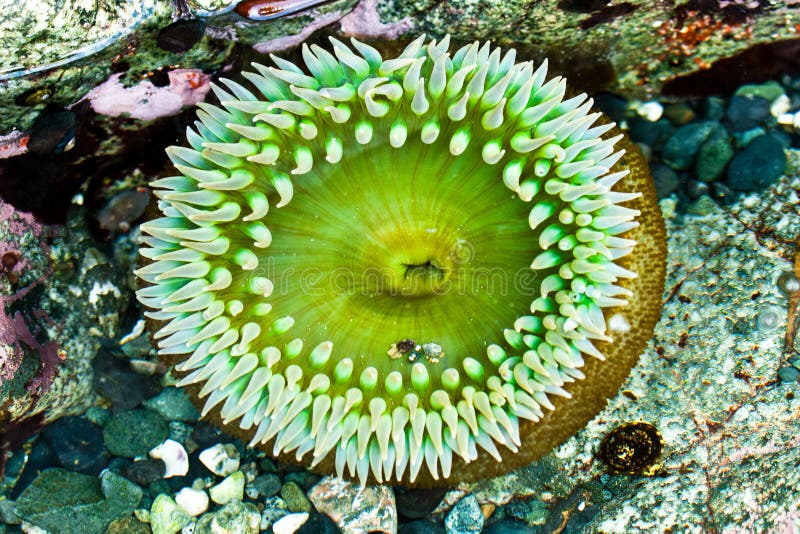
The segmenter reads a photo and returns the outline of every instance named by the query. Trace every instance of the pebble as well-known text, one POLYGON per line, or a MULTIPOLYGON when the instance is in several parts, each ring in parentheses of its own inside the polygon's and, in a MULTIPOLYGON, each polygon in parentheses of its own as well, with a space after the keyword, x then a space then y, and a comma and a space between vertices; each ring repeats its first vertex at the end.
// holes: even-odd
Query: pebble
POLYGON ((154 534, 174 534, 191 522, 191 516, 178 506, 176 502, 169 495, 163 494, 159 494, 153 502, 150 511, 150 524, 154 534))
POLYGON ((284 484, 280 491, 281 498, 286 502, 288 509, 292 512, 305 512, 310 513, 313 509, 311 503, 302 488, 295 482, 290 481, 284 484))
POLYGON ((340 531, 336 525, 326 514, 314 513, 310 517, 296 532, 296 534, 339 534, 340 531))
POLYGON ((162 443, 149 451, 149 455, 153 458, 162 460, 166 467, 164 478, 168 478, 176 476, 183 476, 187 474, 189 469, 189 460, 188 455, 183 445, 171 439, 167 439, 162 443))
POLYGON ((284 500, 278 496, 275 496, 264 499, 264 507, 261 518, 260 527, 261 531, 269 530, 272 525, 279 519, 290 513, 284 500))
POLYGON ((158 414, 149 410, 139 410, 126 411, 115 414, 106 426, 103 433, 106 446, 111 454, 131 458, 145 454, 167 438, 169 430, 168 423, 158 414))
POLYGON ((134 462, 126 466, 122 472, 124 476, 133 482, 142 486, 148 486, 154 482, 163 478, 165 471, 165 465, 161 460, 155 459, 150 459, 142 461, 134 462))
POLYGON ((724 171, 728 164, 734 156, 734 150, 728 134, 724 128, 715 128, 699 149, 695 162, 695 175, 700 181, 709 182, 719 179, 723 175, 724 171))
POLYGON ((797 382, 800 378, 800 370, 794 367, 790 366, 783 366, 778 371, 778 377, 782 383, 792 383, 797 382))
POLYGON ((695 180, 690 180, 686 183, 685 190, 688 197, 693 200, 696 200, 710 192, 710 188, 709 184, 695 180))
POLYGON ((234 500, 242 500, 244 493, 245 475, 240 471, 235 471, 216 485, 210 488, 209 492, 211 500, 218 504, 226 504, 234 500))
POLYGON ((696 154, 703 143, 711 134, 714 130, 722 127, 717 121, 702 121, 687 124, 677 129, 667 141, 662 152, 662 158, 664 163, 676 170, 686 170, 690 168, 694 160, 696 154))
POLYGON ((253 486, 261 497, 271 497, 277 494, 281 489, 282 483, 279 477, 271 472, 266 474, 263 474, 256 477, 252 484, 253 486))
POLYGON ((161 416, 170 421, 195 422, 199 420, 199 413, 183 390, 175 387, 167 387, 156 396, 144 402, 144 406, 160 414, 161 416))
POLYGON ((709 97, 702 102, 702 112, 705 119, 710 120, 720 120, 724 118, 726 109, 726 100, 720 97, 709 97))
POLYGON ((464 497, 450 510, 445 519, 445 529, 448 534, 463 534, 480 533, 483 527, 484 519, 480 506, 476 497, 472 494, 469 494, 464 497))
POLYGON ((771 117, 770 108, 770 101, 764 98, 757 96, 748 96, 734 95, 729 101, 726 116, 729 121, 733 131, 744 131, 759 126, 771 117))
POLYGON ((394 494, 391 487, 383 485, 362 487, 355 483, 331 476, 325 476, 309 492, 309 498, 319 512, 328 515, 338 526, 343 532, 380 532, 393 533, 397 531, 398 520, 394 494))
POLYGON ((679 126, 687 124, 695 119, 696 115, 694 110, 686 103, 676 103, 667 105, 664 109, 663 116, 674 124, 679 126))
POLYGON ((675 127, 668 120, 663 118, 657 121, 653 122, 640 118, 635 118, 630 121, 630 133, 632 138, 638 143, 642 143, 652 148, 660 148, 675 131, 675 127))
POLYGON ((727 174, 727 183, 732 189, 742 191, 759 191, 770 185, 785 173, 787 160, 781 140, 773 135, 762 135, 754 139, 746 146, 744 150, 735 155, 730 164, 727 174))
POLYGON ((761 84, 748 84, 740 86, 735 92, 733 96, 754 97, 759 97, 771 102, 784 94, 784 88, 777 82, 772 80, 761 84))
POLYGON ((258 534, 261 516, 256 506, 252 503, 246 503, 236 500, 228 503, 214 512, 206 513, 197 521, 194 534, 258 534))
POLYGON ((96 425, 103 427, 107 424, 111 417, 111 413, 110 410, 102 408, 96 406, 92 406, 84 413, 84 417, 91 422, 96 425))
POLYGON ((273 534, 294 534, 309 518, 309 513, 305 512, 300 512, 298 513, 292 513, 285 516, 280 519, 273 524, 272 528, 273 534))
POLYGON ((209 498, 206 492, 200 489, 188 488, 183 488, 176 494, 175 499, 176 503, 187 513, 192 516, 199 516, 207 510, 209 505, 209 498))
POLYGON ((442 500, 448 490, 439 488, 433 489, 412 489, 400 487, 396 487, 394 490, 398 515, 401 519, 408 520, 427 518, 436 508, 442 500))
POLYGON ((60 465, 69 470, 84 474, 97 475, 110 459, 103 441, 103 430, 83 417, 69 416, 60 419, 45 428, 42 435, 55 453, 60 465))
POLYGON ((199 454, 199 458, 202 464, 208 468, 211 472, 219 476, 227 476, 239 469, 240 463, 240 456, 238 451, 233 444, 228 443, 226 444, 218 444, 203 451, 199 454))
POLYGON ((143 375, 135 372, 131 369, 128 361, 108 354, 101 349, 96 358, 95 368, 94 387, 95 391, 112 404, 116 410, 130 410, 139 406, 146 398, 155 394, 159 389, 158 383, 155 377, 143 375))
POLYGON ((668 196, 679 188, 680 184, 680 179, 677 173, 669 167, 660 163, 654 163, 650 165, 651 173, 658 197, 661 198, 668 196))

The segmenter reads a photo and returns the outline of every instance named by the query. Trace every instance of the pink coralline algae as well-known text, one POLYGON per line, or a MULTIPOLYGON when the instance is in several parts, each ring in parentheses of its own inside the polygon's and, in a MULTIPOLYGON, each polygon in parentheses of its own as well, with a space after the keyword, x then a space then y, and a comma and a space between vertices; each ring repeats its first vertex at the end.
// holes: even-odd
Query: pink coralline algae
POLYGON ((108 80, 96 87, 86 95, 85 99, 89 101, 95 112, 114 117, 120 116, 125 114, 134 119, 151 120, 179 113, 184 106, 190 106, 203 101, 210 89, 209 76, 198 69, 176 69, 168 72, 169 86, 157 87, 149 80, 144 80, 131 87, 125 87, 120 81, 121 74, 114 74, 108 80))
POLYGON ((25 296, 33 289, 46 280, 52 272, 52 266, 47 265, 43 273, 31 281, 29 275, 25 277, 26 272, 34 269, 29 259, 20 250, 20 241, 33 237, 38 243, 40 251, 47 257, 49 250, 47 240, 49 229, 36 221, 29 213, 21 212, 0 200, 0 288, 0 384, 13 379, 22 364, 26 348, 38 357, 39 369, 26 386, 26 390, 34 396, 42 394, 49 389, 57 373, 57 366, 65 358, 55 341, 48 339, 42 342, 38 339, 46 336, 43 332, 45 323, 54 327, 52 319, 42 310, 34 309, 29 317, 19 311, 12 313, 8 310, 16 303, 22 303, 25 296), (17 288, 18 282, 26 278, 25 287, 17 288))

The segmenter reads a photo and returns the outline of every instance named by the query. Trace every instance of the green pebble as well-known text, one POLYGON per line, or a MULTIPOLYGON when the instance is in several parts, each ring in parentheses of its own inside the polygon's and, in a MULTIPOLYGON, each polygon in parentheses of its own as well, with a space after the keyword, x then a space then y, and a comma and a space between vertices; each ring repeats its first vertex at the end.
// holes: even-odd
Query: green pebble
POLYGON ((150 524, 154 534, 174 534, 178 532, 191 521, 191 517, 177 505, 175 501, 168 495, 162 493, 158 495, 152 505, 150 512, 150 524))
POLYGON ((695 171, 697 179, 706 182, 714 181, 720 178, 728 164, 734 156, 734 150, 729 137, 724 128, 721 127, 714 130, 707 140, 703 143, 698 152, 695 162, 695 171))
POLYGON ((194 422, 199 420, 200 414, 191 402, 184 390, 173 387, 167 387, 156 396, 143 402, 144 406, 156 412, 169 421, 194 422))
POLYGON ((131 458, 147 454, 150 450, 164 441, 169 436, 169 425, 159 414, 149 410, 138 409, 115 414, 104 428, 104 439, 106 446, 111 454, 131 458))
POLYGON ((287 482, 281 489, 280 494, 281 496, 287 504, 288 509, 292 512, 302 512, 311 513, 313 509, 311 503, 302 489, 296 482, 287 482))
POLYGON ((756 97, 760 97, 772 102, 784 93, 784 88, 777 82, 773 81, 769 81, 762 84, 754 84, 744 85, 738 88, 734 94, 737 96, 756 97))

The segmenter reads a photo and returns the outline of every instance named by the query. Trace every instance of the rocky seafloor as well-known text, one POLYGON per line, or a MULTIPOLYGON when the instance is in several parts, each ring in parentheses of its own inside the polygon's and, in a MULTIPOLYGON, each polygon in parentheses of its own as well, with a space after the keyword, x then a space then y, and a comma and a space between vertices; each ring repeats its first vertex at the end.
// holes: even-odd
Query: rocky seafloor
MULTIPOLYGON (((174 58, 112 54, 129 67, 115 74, 96 65, 63 74, 71 82, 40 101, 31 87, 52 87, 52 78, 15 78, 17 86, 0 81, 0 96, 15 96, 6 109, 17 116, 17 130, 8 127, 0 171, 0 389, 4 412, 21 423, 6 426, 0 445, 7 453, 0 497, 0 532, 102 533, 309 532, 465 533, 556 532, 792 532, 800 530, 800 431, 800 357, 795 339, 800 269, 800 79, 789 69, 696 98, 657 97, 661 82, 638 94, 624 88, 641 87, 617 74, 596 96, 597 105, 627 130, 649 158, 668 232, 667 280, 662 315, 650 344, 618 395, 583 430, 536 463, 502 477, 443 490, 411 490, 383 485, 367 488, 277 462, 206 423, 155 357, 133 294, 138 226, 148 200, 145 185, 165 164, 160 152, 191 119, 190 105, 206 97, 209 79, 271 47, 295 45, 314 31, 373 33, 375 39, 398 39, 418 30, 462 32, 462 40, 492 36, 510 16, 492 3, 484 21, 457 15, 472 12, 468 4, 445 8, 423 2, 378 4, 366 1, 329 3, 319 12, 303 12, 282 27, 237 20, 223 2, 138 3, 146 14, 138 46, 148 51, 145 37, 191 16, 207 25, 199 37, 184 28, 174 40, 195 39, 180 62, 159 73, 151 68, 174 58), (598 443, 616 426, 637 421, 651 422, 663 437, 664 451, 650 475, 614 474, 597 456, 598 443), (355 4, 355 17, 338 22, 355 4)), ((708 27, 737 36, 751 25, 752 44, 782 40, 800 17, 792 2, 686 2, 693 37, 690 58, 719 37, 725 48, 710 48, 705 58, 723 58, 751 49, 738 38, 702 34, 708 27)), ((602 41, 597 31, 617 26, 624 35, 657 16, 671 28, 676 21, 637 2, 567 2, 564 15, 549 24, 575 25, 602 41), (629 13, 608 10, 628 3, 629 13)), ((521 35, 522 42, 535 45, 541 37, 521 35)), ((622 65, 624 46, 609 63, 622 65)), ((671 67, 658 63, 645 70, 655 73, 671 67)), ((676 79, 689 67, 674 65, 676 79)))

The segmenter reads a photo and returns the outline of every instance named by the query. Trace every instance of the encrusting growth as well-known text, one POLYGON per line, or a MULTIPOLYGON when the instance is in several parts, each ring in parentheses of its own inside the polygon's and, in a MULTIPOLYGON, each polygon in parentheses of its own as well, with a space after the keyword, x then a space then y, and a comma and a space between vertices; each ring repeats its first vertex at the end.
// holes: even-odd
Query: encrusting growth
POLYGON ((351 48, 332 37, 332 53, 315 45, 302 47, 306 70, 275 56, 275 68, 254 64, 257 73, 243 72, 253 89, 225 79, 213 89, 222 107, 201 103, 195 128, 187 130, 188 147, 169 147, 168 153, 179 175, 153 181, 163 216, 143 224, 140 254, 150 261, 135 272, 145 282, 136 295, 160 327, 155 334, 160 355, 168 357, 208 414, 276 455, 362 481, 436 485, 500 473, 536 458, 580 428, 617 389, 649 337, 658 314, 664 262, 663 228, 642 156, 617 149, 624 141, 581 94, 569 99, 564 78, 546 78, 547 64, 515 63, 515 53, 476 42, 449 54, 449 39, 427 42, 420 36, 397 57, 385 60, 377 50, 354 39, 351 48))

